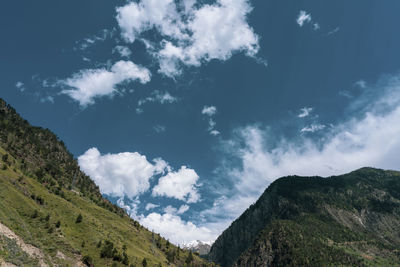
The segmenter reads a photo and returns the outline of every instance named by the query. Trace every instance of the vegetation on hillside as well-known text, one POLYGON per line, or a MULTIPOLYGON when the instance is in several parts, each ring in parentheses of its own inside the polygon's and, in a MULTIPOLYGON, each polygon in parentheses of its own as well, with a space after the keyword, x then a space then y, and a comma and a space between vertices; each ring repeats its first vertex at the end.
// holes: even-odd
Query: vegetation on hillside
POLYGON ((348 174, 329 178, 292 176, 279 179, 269 186, 259 200, 241 215, 217 240, 212 247, 208 257, 224 266, 258 266, 262 264, 274 266, 327 266, 331 265, 352 266, 400 266, 400 173, 392 171, 386 171, 369 168, 364 168, 348 174))
POLYGON ((159 235, 149 231, 125 214, 125 212, 102 197, 98 188, 89 177, 80 171, 76 161, 57 137, 48 130, 31 126, 10 107, 0 100, 0 259, 13 263, 19 266, 54 266, 208 266, 214 265, 172 244, 159 235), (39 252, 42 256, 27 253, 29 248, 39 252), (11 238, 4 233, 11 232, 16 236, 11 238))

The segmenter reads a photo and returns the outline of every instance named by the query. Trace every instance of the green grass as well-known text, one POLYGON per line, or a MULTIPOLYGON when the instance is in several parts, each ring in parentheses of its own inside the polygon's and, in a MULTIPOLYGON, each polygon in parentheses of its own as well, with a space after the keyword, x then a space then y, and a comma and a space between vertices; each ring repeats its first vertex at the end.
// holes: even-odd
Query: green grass
MULTIPOLYGON (((35 179, 23 175, 15 165, 11 165, 5 170, 0 169, 0 221, 12 230, 25 241, 41 249, 46 256, 49 263, 56 261, 63 266, 71 266, 71 262, 61 260, 56 258, 57 251, 60 251, 68 257, 73 258, 77 255, 87 255, 91 257, 95 266, 110 266, 115 263, 119 266, 125 266, 118 262, 100 257, 100 249, 96 246, 101 241, 110 240, 121 254, 122 248, 125 244, 129 262, 137 266, 142 266, 142 261, 145 257, 149 266, 155 266, 159 264, 163 266, 169 266, 166 256, 166 240, 162 239, 162 245, 160 249, 156 247, 152 244, 153 237, 151 232, 137 224, 126 215, 122 216, 100 207, 90 200, 72 191, 63 189, 64 198, 53 193, 35 179), (43 206, 30 196, 39 197, 44 200, 43 206), (76 224, 76 218, 80 213, 83 218, 82 222, 76 224), (59 228, 55 227, 57 220, 62 224, 59 228), (37 211, 38 216, 33 218, 34 211, 37 211), (45 220, 49 214, 49 221, 45 220)), ((173 265, 181 266, 188 255, 187 251, 180 250, 180 256, 173 265)), ((195 265, 202 266, 203 261, 195 256, 195 265)), ((4 150, 0 147, 0 155, 5 154, 4 150)), ((178 249, 171 244, 169 249, 178 249)), ((9 162, 14 162, 11 156, 9 162)))

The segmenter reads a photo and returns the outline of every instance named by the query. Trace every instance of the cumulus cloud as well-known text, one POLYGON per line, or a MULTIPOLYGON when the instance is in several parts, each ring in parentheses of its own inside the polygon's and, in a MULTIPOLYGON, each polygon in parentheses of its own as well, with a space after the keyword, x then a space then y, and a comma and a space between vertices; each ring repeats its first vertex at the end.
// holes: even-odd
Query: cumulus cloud
POLYGON ((176 244, 184 244, 194 240, 211 241, 215 240, 217 233, 209 228, 202 226, 196 226, 192 221, 186 221, 182 220, 180 216, 168 213, 161 214, 153 212, 146 216, 140 219, 140 223, 149 229, 155 231, 159 233, 163 236, 168 238, 172 242, 176 244))
POLYGON ((78 101, 80 105, 84 107, 90 104, 93 104, 96 97, 107 96, 112 96, 117 92, 116 85, 117 85, 125 81, 133 81, 137 80, 141 83, 144 84, 150 81, 150 73, 148 69, 137 65, 130 61, 117 61, 109 70, 105 68, 97 69, 90 69, 82 70, 66 80, 60 81, 60 83, 70 88, 62 91, 61 93, 69 96, 76 101, 78 101))
POLYGON ((78 158, 78 161, 81 169, 94 180, 99 187, 102 193, 112 196, 133 198, 149 190, 150 186, 149 180, 156 174, 162 174, 170 168, 164 160, 160 159, 154 159, 152 164, 146 158, 146 157, 136 152, 132 153, 128 152, 115 154, 109 154, 101 155, 97 148, 91 148, 78 158))
POLYGON ((140 37, 143 32, 153 29, 157 30, 162 36, 161 46, 150 53, 158 59, 160 67, 159 72, 169 77, 173 77, 181 73, 180 65, 199 66, 204 61, 209 61, 213 59, 226 60, 230 58, 233 53, 242 51, 249 56, 253 56, 259 51, 258 37, 247 22, 247 17, 252 8, 248 0, 218 0, 213 4, 195 5, 196 1, 150 0, 141 0, 139 3, 131 2, 117 9, 117 20, 124 39, 131 43, 140 37))
POLYGON ((199 178, 196 172, 192 169, 187 168, 186 166, 182 166, 178 171, 174 172, 170 172, 166 175, 160 178, 157 185, 153 188, 152 193, 153 196, 164 196, 184 201, 188 203, 194 203, 200 201, 200 196, 197 190, 197 182, 199 178))
POLYGON ((303 118, 309 116, 310 114, 313 110, 313 108, 311 107, 305 107, 300 109, 300 113, 298 115, 299 118, 303 118))
POLYGON ((306 23, 310 23, 312 20, 311 14, 306 12, 307 11, 301 10, 298 15, 297 19, 296 20, 297 24, 301 27, 306 23))
POLYGON ((207 116, 212 116, 216 114, 217 110, 215 106, 204 106, 202 110, 202 114, 209 115, 207 116))

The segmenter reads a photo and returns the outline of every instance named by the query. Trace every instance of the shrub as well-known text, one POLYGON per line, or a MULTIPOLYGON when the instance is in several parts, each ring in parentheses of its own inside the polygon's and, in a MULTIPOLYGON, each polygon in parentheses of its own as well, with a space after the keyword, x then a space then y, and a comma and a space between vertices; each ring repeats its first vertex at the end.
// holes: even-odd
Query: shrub
POLYGON ((94 266, 93 263, 93 261, 91 257, 87 255, 86 255, 82 258, 82 262, 86 265, 90 267, 94 266))
POLYGON ((142 262, 142 266, 145 267, 147 267, 147 261, 145 257, 142 262))
POLYGON ((8 154, 4 154, 2 157, 2 161, 6 163, 8 162, 8 154))
POLYGON ((188 264, 190 264, 193 260, 193 256, 192 251, 190 251, 188 257, 187 257, 185 262, 188 264))
POLYGON ((39 215, 37 210, 34 210, 33 214, 30 216, 33 218, 37 218, 38 216, 39 215))
POLYGON ((76 219, 76 223, 81 223, 83 219, 82 215, 80 214, 79 214, 76 219))
POLYGON ((104 245, 100 253, 101 258, 113 258, 114 255, 113 254, 114 244, 111 242, 107 240, 106 240, 104 245))
POLYGON ((128 256, 124 250, 122 257, 122 262, 124 265, 128 265, 129 264, 129 260, 128 256))
POLYGON ((59 222, 58 220, 55 225, 56 228, 59 228, 61 224, 60 220, 59 222))

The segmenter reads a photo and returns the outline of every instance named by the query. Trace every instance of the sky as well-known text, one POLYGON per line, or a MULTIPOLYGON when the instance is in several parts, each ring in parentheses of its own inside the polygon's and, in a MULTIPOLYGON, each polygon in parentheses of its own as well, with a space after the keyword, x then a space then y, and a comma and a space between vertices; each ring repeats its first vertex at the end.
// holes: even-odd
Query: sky
POLYGON ((400 128, 400 35, 398 31, 400 2, 396 0, 379 1, 311 0, 223 0, 53 1, 22 1, 5 1, 0 12, 0 95, 33 125, 49 128, 63 141, 78 160, 81 169, 95 181, 104 196, 127 210, 128 214, 148 228, 181 245, 196 240, 211 242, 236 218, 261 195, 272 181, 287 174, 327 176, 342 174, 365 166, 399 170, 400 128))

